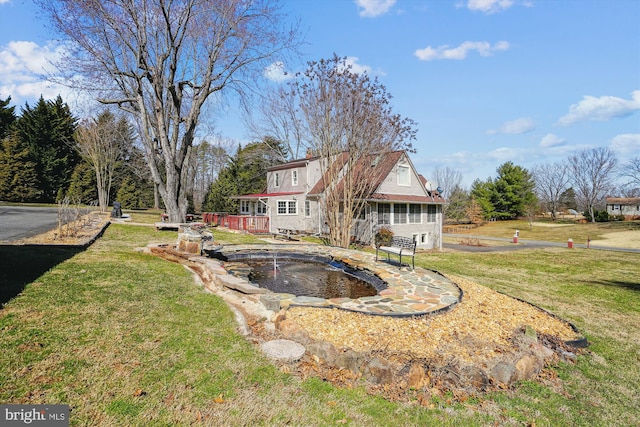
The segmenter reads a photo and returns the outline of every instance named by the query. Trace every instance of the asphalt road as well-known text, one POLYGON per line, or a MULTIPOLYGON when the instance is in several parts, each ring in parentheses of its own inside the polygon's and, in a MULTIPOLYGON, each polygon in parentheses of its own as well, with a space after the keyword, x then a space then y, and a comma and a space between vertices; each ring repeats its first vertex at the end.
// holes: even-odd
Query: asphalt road
POLYGON ((58 215, 58 208, 14 206, 0 206, 0 242, 9 242, 41 234, 57 227, 58 215))

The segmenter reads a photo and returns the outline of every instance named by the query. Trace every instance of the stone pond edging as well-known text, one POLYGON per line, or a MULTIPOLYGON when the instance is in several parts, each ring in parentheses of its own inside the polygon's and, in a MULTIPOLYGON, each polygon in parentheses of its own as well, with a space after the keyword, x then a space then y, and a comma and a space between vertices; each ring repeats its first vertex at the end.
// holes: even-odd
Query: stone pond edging
MULTIPOLYGON (((217 295, 245 316, 264 319, 264 326, 287 340, 277 340, 282 347, 274 353, 284 352, 287 356, 281 359, 280 363, 295 363, 299 358, 291 357, 286 346, 303 346, 307 354, 330 369, 349 370, 353 376, 375 386, 382 385, 411 389, 424 389, 437 385, 465 391, 469 393, 495 388, 510 387, 514 382, 534 378, 552 358, 575 362, 576 354, 561 347, 554 349, 539 340, 535 331, 526 329, 513 338, 520 344, 517 352, 489 366, 460 365, 430 366, 428 360, 417 359, 402 363, 385 358, 382 352, 358 352, 348 348, 338 348, 330 342, 312 339, 307 331, 286 316, 287 307, 298 306, 342 309, 375 315, 406 317, 434 314, 454 306, 462 299, 462 289, 438 273, 424 269, 402 270, 385 262, 376 262, 373 254, 317 245, 272 245, 271 249, 280 253, 289 250, 314 255, 331 253, 333 258, 352 267, 367 269, 387 281, 389 286, 378 295, 362 300, 303 298, 287 294, 275 294, 228 273, 220 260, 177 250, 174 245, 150 244, 145 250, 169 260, 185 263, 200 277, 205 288, 217 295)), ((270 245, 228 245, 221 252, 262 251, 270 245)), ((267 355, 277 360, 277 356, 267 355)))

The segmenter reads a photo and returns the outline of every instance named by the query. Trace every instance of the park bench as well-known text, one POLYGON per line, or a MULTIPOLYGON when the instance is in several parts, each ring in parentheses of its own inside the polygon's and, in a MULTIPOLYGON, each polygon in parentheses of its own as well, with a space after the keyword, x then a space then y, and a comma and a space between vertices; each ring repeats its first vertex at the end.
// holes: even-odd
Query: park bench
POLYGON ((386 253, 389 261, 390 259, 390 253, 399 256, 399 262, 402 267, 402 257, 410 256, 412 259, 412 268, 415 268, 415 256, 416 242, 411 238, 399 236, 393 236, 389 246, 380 246, 376 248, 376 262, 378 259, 378 253, 381 252, 386 253))
POLYGON ((294 237, 294 236, 298 234, 295 230, 282 228, 278 228, 276 232, 272 233, 273 234, 273 238, 281 237, 288 240, 299 240, 294 237))

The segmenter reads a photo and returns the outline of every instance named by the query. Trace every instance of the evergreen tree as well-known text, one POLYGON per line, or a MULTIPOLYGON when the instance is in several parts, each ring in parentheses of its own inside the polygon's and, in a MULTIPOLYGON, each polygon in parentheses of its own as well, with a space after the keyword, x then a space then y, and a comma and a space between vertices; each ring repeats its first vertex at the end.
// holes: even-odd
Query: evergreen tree
POLYGON ((284 149, 283 145, 272 140, 268 140, 249 144, 243 148, 239 146, 234 156, 230 158, 226 167, 221 170, 216 180, 211 184, 203 205, 203 211, 237 213, 239 206, 238 201, 229 197, 230 196, 265 192, 267 186, 266 177, 266 169, 282 162, 284 149))
POLYGON ((531 175, 525 168, 515 165, 511 162, 506 162, 497 169, 498 177, 493 183, 491 190, 491 200, 496 212, 497 219, 513 219, 525 215, 530 208, 535 205, 536 199, 534 191, 535 184, 531 175))
POLYGON ((15 129, 19 142, 28 149, 29 160, 35 164, 35 170, 39 185, 39 198, 30 201, 55 202, 59 191, 67 192, 73 170, 79 161, 79 156, 73 146, 73 135, 76 125, 76 121, 66 104, 59 95, 54 101, 46 101, 41 97, 33 108, 26 103, 22 110, 22 115, 16 122, 15 129))
POLYGON ((576 194, 574 189, 571 187, 566 190, 560 195, 560 205, 561 209, 565 210, 572 209, 577 211, 578 206, 577 208, 576 194))
POLYGON ((92 167, 86 162, 80 162, 73 171, 69 188, 66 194, 69 199, 75 201, 85 204, 91 204, 97 200, 97 189, 95 173, 92 167))
POLYGON ((493 180, 489 177, 486 182, 476 179, 472 184, 470 192, 470 195, 476 206, 474 206, 474 211, 477 211, 477 207, 480 207, 485 221, 495 217, 495 208, 492 201, 493 180))
POLYGON ((20 146, 18 139, 14 134, 2 140, 0 154, 0 200, 16 202, 23 202, 33 200, 39 196, 38 181, 35 171, 35 164, 29 160, 29 154, 27 149, 20 146))
POLYGON ((10 96, 5 100, 0 100, 0 140, 1 140, 8 136, 12 125, 13 125, 16 120, 15 110, 15 106, 8 107, 10 102, 11 98, 10 96))

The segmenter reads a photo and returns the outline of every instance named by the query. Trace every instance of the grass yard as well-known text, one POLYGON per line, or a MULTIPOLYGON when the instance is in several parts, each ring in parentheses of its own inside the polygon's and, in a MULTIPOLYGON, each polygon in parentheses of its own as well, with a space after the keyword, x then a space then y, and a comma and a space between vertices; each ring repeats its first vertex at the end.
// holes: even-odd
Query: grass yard
MULTIPOLYGON (((591 342, 593 355, 581 356, 575 365, 561 364, 548 373, 545 383, 527 382, 512 390, 474 397, 460 404, 445 396, 433 397, 428 404, 392 402, 367 394, 365 388, 339 389, 318 378, 304 381, 279 371, 237 332, 233 314, 220 299, 204 292, 182 266, 136 251, 150 242, 175 242, 176 232, 157 232, 153 227, 112 224, 98 241, 83 252, 51 261, 54 267, 37 277, 30 278, 21 294, 0 309, 0 403, 65 403, 71 406, 71 425, 134 426, 167 425, 274 426, 284 425, 307 426, 348 425, 358 426, 501 425, 568 426, 581 425, 639 425, 640 353, 639 315, 640 311, 640 255, 581 250, 545 249, 496 254, 430 253, 417 256, 418 265, 467 278, 537 304, 575 323, 591 342), (557 374, 564 382, 563 386, 552 380, 557 374)), ((216 240, 231 243, 258 241, 255 237, 213 230, 216 240)))
MULTIPOLYGON (((593 244, 603 244, 609 238, 613 236, 633 236, 635 245, 620 245, 618 246, 640 248, 640 221, 617 221, 602 223, 580 223, 568 220, 560 220, 553 222, 548 219, 534 221, 531 225, 527 220, 499 221, 488 222, 476 228, 465 230, 456 231, 455 234, 462 234, 470 236, 477 236, 496 237, 508 239, 512 239, 516 231, 519 230, 519 239, 537 240, 555 242, 566 242, 570 238, 576 243, 586 244, 589 238, 593 244)), ((461 239, 449 237, 447 242, 456 243, 461 239)), ((485 241, 481 243, 492 244, 485 241)))

